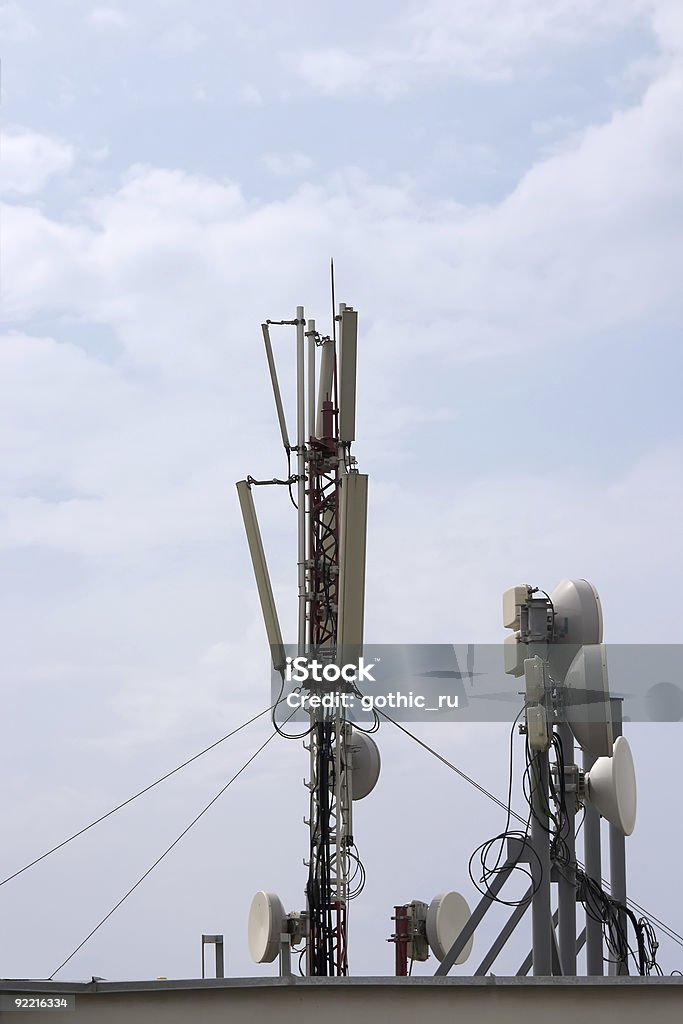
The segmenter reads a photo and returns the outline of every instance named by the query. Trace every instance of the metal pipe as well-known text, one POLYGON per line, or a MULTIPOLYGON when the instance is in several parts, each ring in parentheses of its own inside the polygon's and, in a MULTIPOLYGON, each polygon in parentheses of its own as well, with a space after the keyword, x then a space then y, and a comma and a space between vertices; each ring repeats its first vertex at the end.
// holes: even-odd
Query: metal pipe
MULTIPOLYGON (((563 976, 575 976, 577 972, 576 947, 576 865, 575 834, 576 790, 566 792, 567 834, 564 839, 568 864, 557 865, 559 925, 559 952, 563 976)), ((567 769, 574 768, 574 743, 572 731, 566 723, 558 723, 557 732, 561 742, 565 769, 565 784, 567 781, 567 769)), ((569 774, 575 785, 577 774, 574 770, 569 774)))
MULTIPOLYGON (((526 976, 531 968, 532 964, 532 953, 531 950, 516 973, 516 976, 526 976)), ((581 951, 586 941, 586 929, 583 928, 577 939, 576 948, 577 957, 581 951)), ((556 910, 553 916, 553 928, 556 924, 558 919, 558 911, 556 910)))
POLYGON ((304 306, 297 306, 296 313, 297 357, 297 477, 298 533, 298 655, 306 654, 306 480, 305 429, 305 333, 304 306))
POLYGON ((552 956, 551 935, 552 923, 551 900, 551 877, 548 804, 549 762, 547 751, 537 753, 532 760, 531 775, 533 780, 532 803, 531 844, 537 856, 532 866, 535 876, 535 892, 532 903, 532 932, 533 976, 552 976, 552 956))
POLYGON ((407 953, 409 937, 409 925, 406 905, 395 906, 395 933, 393 937, 395 944, 395 976, 400 977, 408 976, 408 958, 407 953))
POLYGON ((315 331, 315 320, 309 319, 307 322, 307 328, 306 332, 308 340, 307 377, 308 388, 307 393, 308 416, 307 419, 307 440, 316 435, 316 421, 315 417, 316 411, 316 375, 315 354, 316 350, 315 331))
MULTIPOLYGON (((586 875, 601 886, 601 851, 600 818, 599 813, 590 803, 586 803, 584 823, 584 858, 586 875)), ((603 942, 602 923, 586 912, 586 967, 588 976, 603 976, 603 942)), ((583 756, 583 772, 589 772, 597 758, 585 750, 583 756)))
POLYGON ((531 902, 534 886, 530 886, 519 904, 513 911, 494 942, 475 971, 473 976, 484 976, 493 964, 509 938, 525 914, 531 902))
MULTIPOLYGON (((610 823, 609 830, 610 884, 612 897, 625 906, 627 897, 626 876, 626 859, 625 836, 618 828, 610 823)), ((610 698, 613 734, 615 740, 623 734, 622 698, 610 698)), ((624 958, 609 964, 609 975, 625 975, 629 974, 628 965, 628 953, 624 958)), ((627 916, 625 910, 618 910, 618 917, 621 931, 625 936, 627 928, 627 916)))

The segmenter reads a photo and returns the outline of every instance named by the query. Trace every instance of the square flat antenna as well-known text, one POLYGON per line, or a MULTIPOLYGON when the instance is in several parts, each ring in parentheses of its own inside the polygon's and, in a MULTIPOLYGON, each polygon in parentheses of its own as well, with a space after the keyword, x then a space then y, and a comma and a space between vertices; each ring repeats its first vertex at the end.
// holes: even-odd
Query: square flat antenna
POLYGON ((251 489, 246 481, 240 481, 236 485, 246 533, 268 640, 270 646, 273 666, 276 671, 283 671, 286 664, 286 657, 276 608, 251 489))
POLYGON ((315 436, 321 439, 324 435, 323 404, 327 401, 332 402, 334 397, 334 383, 335 347, 332 341, 328 340, 322 343, 316 413, 315 436))
POLYGON ((342 652, 344 648, 359 653, 363 641, 367 519, 368 475, 352 473, 343 476, 340 491, 340 538, 337 639, 337 652, 342 652))
POLYGON ((272 387, 283 444, 286 451, 290 451, 290 445, 284 411, 270 336, 268 324, 263 323, 262 330, 272 387))
POLYGON ((356 394, 357 340, 357 312, 351 307, 340 304, 341 314, 340 347, 339 419, 339 432, 340 442, 349 443, 355 440, 356 394))

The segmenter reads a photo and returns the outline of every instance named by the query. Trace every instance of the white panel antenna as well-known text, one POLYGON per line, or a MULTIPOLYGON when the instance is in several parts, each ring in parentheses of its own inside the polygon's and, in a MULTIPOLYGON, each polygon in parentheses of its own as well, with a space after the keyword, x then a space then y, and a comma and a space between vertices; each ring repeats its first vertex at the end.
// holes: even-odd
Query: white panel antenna
POLYGON ((503 623, 505 628, 513 630, 519 630, 521 622, 521 608, 526 603, 528 596, 528 587, 525 585, 519 585, 506 590, 503 595, 503 623))
POLYGON ((341 304, 340 356, 339 365, 339 438, 342 443, 349 443, 355 440, 356 394, 357 334, 357 313, 352 307, 341 304))
POLYGON ((277 671, 283 671, 286 664, 286 656, 262 541, 251 490, 247 481, 240 481, 236 485, 251 558, 273 663, 273 668, 277 671))
POLYGON ((337 643, 338 652, 352 651, 354 656, 358 656, 363 640, 367 520, 368 476, 364 474, 352 473, 343 475, 340 490, 340 538, 337 643))
POLYGON ((286 451, 290 451, 290 446, 285 415, 279 385, 270 336, 268 324, 262 324, 262 329, 268 364, 280 430, 284 447, 286 451))
POLYGON ((333 402, 334 394, 333 390, 335 359, 335 346, 332 341, 328 340, 322 343, 320 358, 319 383, 316 412, 315 435, 319 438, 324 437, 323 406, 325 402, 333 402))

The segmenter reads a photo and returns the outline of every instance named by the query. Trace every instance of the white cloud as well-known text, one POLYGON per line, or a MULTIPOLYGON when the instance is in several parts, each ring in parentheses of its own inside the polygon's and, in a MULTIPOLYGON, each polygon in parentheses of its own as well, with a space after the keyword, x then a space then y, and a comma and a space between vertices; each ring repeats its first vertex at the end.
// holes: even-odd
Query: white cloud
POLYGON ((113 7, 97 7, 88 12, 87 19, 90 24, 95 28, 103 31, 118 31, 126 29, 130 27, 132 23, 128 14, 124 13, 121 9, 113 7))
POLYGON ((683 52, 683 6, 676 0, 652 0, 648 6, 652 9, 652 24, 662 51, 680 57, 683 52))
POLYGON ((169 57, 188 55, 205 44, 207 40, 207 35, 190 22, 186 21, 172 26, 164 30, 156 41, 155 48, 164 56, 169 57))
POLYGON ((298 152, 288 153, 269 153, 264 156, 263 161, 267 170, 274 175, 280 177, 297 176, 308 173, 315 165, 313 159, 306 154, 298 152))
POLYGON ((238 92, 238 98, 241 103, 252 106, 259 106, 263 104, 263 98, 262 94, 257 87, 250 83, 245 83, 240 88, 238 92))
MULTIPOLYGON (((240 545, 232 481, 247 474, 272 477, 276 430, 257 336, 260 319, 290 315, 304 281, 315 281, 313 305, 326 312, 329 301, 320 253, 333 253, 347 280, 345 292, 363 312, 364 378, 373 398, 363 415, 374 449, 396 459, 397 441, 431 419, 439 436, 444 401, 428 411, 414 395, 410 359, 432 359, 436 376, 449 376, 454 361, 551 346, 579 346, 607 329, 652 330, 676 317, 679 232, 669 213, 682 200, 676 143, 681 82, 672 71, 651 87, 640 104, 577 136, 572 146, 532 167, 502 203, 471 208, 419 199, 410 189, 374 184, 358 171, 336 172, 323 185, 299 187, 282 201, 248 202, 236 184, 143 165, 132 168, 118 187, 61 219, 17 203, 4 209, 4 308, 17 319, 55 317, 61 342, 27 329, 4 338, 1 403, 7 492, 1 502, 3 550, 40 548, 96 560, 202 544, 240 545), (111 366, 86 345, 70 344, 69 323, 108 327, 122 349, 111 366)), ((637 494, 651 492, 668 475, 661 457, 616 484, 578 481, 603 514, 592 550, 585 547, 588 520, 579 506, 563 504, 565 518, 545 522, 538 552, 525 548, 506 517, 525 498, 516 481, 494 476, 479 488, 464 484, 443 525, 454 558, 467 551, 464 574, 480 573, 472 608, 482 608, 519 573, 504 551, 518 550, 521 563, 537 557, 563 575, 583 557, 602 572, 617 598, 626 585, 617 554, 653 529, 637 494), (498 579, 508 565, 511 579, 498 579)), ((416 495, 408 487, 390 503, 401 511, 394 530, 373 539, 373 580, 396 597, 402 592, 390 551, 417 519, 416 495)), ((416 592, 375 624, 412 622, 415 594, 424 605, 443 552, 433 537, 414 566, 408 551, 402 564, 416 592)), ((259 494, 264 527, 275 555, 274 583, 286 580, 287 531, 274 497, 259 494)), ((562 479, 539 474, 533 492, 557 493, 562 479)), ((681 495, 672 489, 665 506, 676 516, 681 495)), ((382 506, 382 483, 373 489, 374 516, 382 506)), ((179 719, 170 706, 163 720, 169 727, 179 719)))
POLYGON ((36 30, 34 25, 20 5, 14 2, 0 4, 0 37, 6 42, 22 42, 35 35, 36 30))
POLYGON ((4 194, 15 194, 26 195, 40 191, 52 176, 68 172, 73 166, 76 156, 74 147, 60 139, 26 129, 10 127, 3 132, 0 141, 0 191, 4 194))
POLYGON ((215 373, 228 351, 217 341, 216 324, 240 337, 263 313, 263 256, 279 269, 268 285, 269 294, 284 304, 301 279, 318 278, 319 253, 334 253, 339 265, 349 268, 359 304, 367 310, 374 351, 385 352, 387 336, 408 339, 420 322, 442 358, 453 359, 543 344, 560 344, 633 323, 657 325, 677 308, 677 283, 672 270, 680 258, 680 235, 668 211, 680 207, 682 186, 679 162, 681 76, 674 68, 650 87, 640 103, 573 137, 560 152, 538 162, 500 204, 470 207, 419 198, 410 188, 375 184, 358 171, 335 172, 322 185, 303 185, 282 201, 248 203, 237 185, 168 170, 135 166, 115 192, 93 199, 78 215, 62 221, 21 205, 5 209, 5 306, 16 318, 61 310, 113 326, 131 360, 193 374, 215 373))
POLYGON ((564 576, 590 578, 597 584, 606 613, 605 638, 608 643, 665 643, 679 633, 676 608, 644 621, 634 590, 636 580, 649 579, 651 587, 667 590, 672 568, 683 562, 683 546, 676 525, 683 513, 683 442, 670 442, 656 448, 611 480, 576 466, 560 470, 521 467, 462 484, 454 494, 443 481, 424 493, 399 482, 373 493, 372 517, 377 526, 369 536, 375 571, 370 575, 367 605, 369 612, 368 635, 388 643, 398 634, 407 642, 437 643, 442 636, 454 635, 481 643, 502 641, 499 599, 505 589, 521 581, 551 587, 564 576), (404 545, 406 523, 438 521, 438 531, 420 529, 418 545, 404 545), (444 579, 457 601, 434 601, 434 590, 444 579), (646 542, 655 533, 671 539, 664 549, 646 542), (416 615, 417 608, 431 607, 428 620, 416 615), (401 509, 400 519, 395 519, 391 509, 401 509))
MULTIPOLYGON (((483 81, 503 81, 523 70, 530 60, 543 60, 543 53, 577 46, 587 39, 605 36, 616 28, 635 25, 646 26, 653 5, 647 0, 611 0, 597 5, 590 0, 550 0, 544 3, 528 0, 425 0, 402 9, 376 39, 352 45, 304 50, 290 64, 310 86, 325 95, 360 94, 370 91, 389 97, 408 91, 424 78, 438 74, 483 81)), ((660 15, 660 8, 667 5, 666 0, 654 5, 661 24, 679 23, 673 10, 660 15)))

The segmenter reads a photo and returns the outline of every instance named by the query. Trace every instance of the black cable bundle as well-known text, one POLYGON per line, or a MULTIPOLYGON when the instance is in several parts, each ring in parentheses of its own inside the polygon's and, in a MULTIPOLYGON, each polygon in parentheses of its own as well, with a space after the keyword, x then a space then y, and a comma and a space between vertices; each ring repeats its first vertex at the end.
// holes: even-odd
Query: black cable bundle
POLYGON ((477 890, 494 902, 513 907, 528 903, 538 889, 541 877, 541 865, 537 854, 530 843, 529 833, 531 820, 531 809, 527 819, 524 831, 510 829, 512 815, 513 753, 513 743, 515 727, 527 708, 525 704, 512 723, 509 741, 509 772, 505 827, 501 833, 481 844, 473 851, 468 864, 469 877, 477 890), (491 881, 502 871, 506 869, 506 864, 514 870, 518 871, 528 878, 532 887, 531 894, 526 894, 518 900, 506 900, 494 894, 490 888, 491 881), (517 859, 512 866, 506 861, 509 840, 517 840, 520 845, 517 859), (537 871, 533 870, 531 865, 521 861, 522 854, 528 851, 536 861, 537 871), (480 877, 474 877, 473 864, 478 856, 480 877), (495 863, 491 866, 489 862, 495 852, 495 863))
POLYGON ((550 828, 551 858, 559 871, 574 869, 577 887, 577 898, 590 918, 602 924, 604 939, 609 955, 606 962, 618 963, 627 962, 629 955, 633 958, 639 974, 662 973, 655 959, 658 944, 653 926, 644 916, 638 919, 630 909, 607 893, 598 882, 588 876, 584 869, 571 861, 566 841, 571 828, 566 802, 564 751, 558 734, 553 733, 551 743, 555 758, 555 774, 551 773, 550 792, 557 809, 556 813, 548 812, 554 827, 550 828), (629 946, 627 928, 623 923, 625 917, 631 921, 636 937, 637 953, 629 946))

